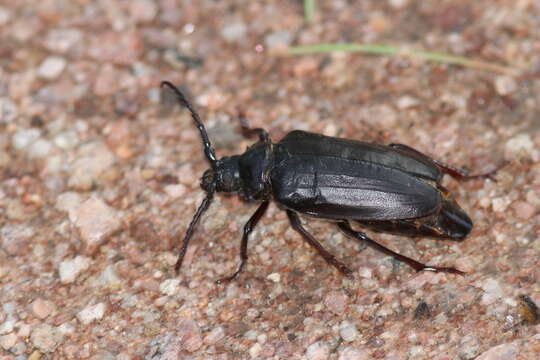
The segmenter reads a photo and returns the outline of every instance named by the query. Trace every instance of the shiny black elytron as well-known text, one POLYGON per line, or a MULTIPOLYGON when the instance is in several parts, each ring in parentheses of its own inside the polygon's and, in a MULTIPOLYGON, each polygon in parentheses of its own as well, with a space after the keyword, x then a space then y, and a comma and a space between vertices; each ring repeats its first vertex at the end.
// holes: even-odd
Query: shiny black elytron
POLYGON ((241 126, 245 136, 258 135, 259 140, 243 154, 217 159, 201 119, 191 104, 175 86, 168 82, 163 82, 162 87, 170 88, 189 111, 201 135, 205 154, 211 166, 202 177, 201 186, 207 195, 196 212, 187 230, 175 269, 179 270, 191 238, 201 216, 208 208, 216 192, 235 192, 246 201, 261 201, 260 205, 244 227, 241 243, 241 262, 236 272, 222 281, 230 281, 239 275, 247 261, 247 247, 249 235, 260 220, 272 199, 284 208, 292 226, 330 264, 334 266, 343 274, 350 276, 352 272, 348 267, 326 250, 301 224, 299 215, 332 220, 346 235, 361 241, 407 264, 418 271, 424 270, 463 274, 460 270, 450 267, 428 266, 397 253, 377 243, 362 232, 352 229, 351 221, 374 230, 410 236, 423 235, 461 241, 472 231, 473 222, 441 184, 442 175, 448 174, 457 179, 468 179, 482 177, 491 177, 494 171, 486 174, 470 176, 459 170, 443 164, 406 145, 394 144, 387 146, 320 135, 302 131, 292 131, 277 143, 273 143, 264 129, 250 129, 244 121, 241 126))

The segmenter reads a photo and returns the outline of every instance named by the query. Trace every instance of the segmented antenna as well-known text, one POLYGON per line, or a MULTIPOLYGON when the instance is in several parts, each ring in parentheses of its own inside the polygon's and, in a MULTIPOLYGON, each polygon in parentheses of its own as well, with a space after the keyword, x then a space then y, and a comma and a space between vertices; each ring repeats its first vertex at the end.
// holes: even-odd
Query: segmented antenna
POLYGON ((192 117, 195 122, 197 127, 200 132, 203 144, 204 150, 206 156, 210 162, 213 169, 215 169, 217 160, 214 149, 213 148, 208 137, 206 130, 201 120, 199 114, 195 110, 192 105, 187 99, 183 93, 175 86, 171 83, 167 81, 163 81, 160 86, 170 88, 175 94, 179 100, 190 112, 192 117))
POLYGON ((181 249, 175 267, 176 272, 178 273, 182 264, 185 255, 191 238, 196 227, 203 213, 207 210, 211 203, 213 198, 213 192, 208 192, 206 197, 201 204, 197 210, 191 222, 190 223, 185 235, 181 249))

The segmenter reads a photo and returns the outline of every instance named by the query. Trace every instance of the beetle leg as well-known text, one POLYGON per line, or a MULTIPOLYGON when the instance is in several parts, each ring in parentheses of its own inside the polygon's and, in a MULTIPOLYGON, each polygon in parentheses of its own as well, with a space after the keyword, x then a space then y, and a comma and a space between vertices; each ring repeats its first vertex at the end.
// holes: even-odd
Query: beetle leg
POLYGON ((243 110, 240 108, 238 108, 238 118, 240 122, 242 133, 244 137, 249 138, 254 135, 258 135, 261 142, 269 144, 271 141, 268 133, 265 129, 261 128, 251 128, 243 110))
POLYGON ((293 229, 300 233, 309 244, 316 249, 323 258, 331 265, 332 265, 343 274, 349 277, 352 277, 352 270, 350 269, 333 255, 325 249, 302 225, 298 216, 296 213, 290 210, 286 211, 293 229))
POLYGON ((364 241, 367 245, 372 247, 400 261, 405 263, 410 266, 417 271, 425 271, 444 272, 457 274, 464 275, 465 273, 452 267, 442 267, 428 266, 412 259, 395 252, 381 245, 370 238, 365 234, 361 232, 353 230, 348 222, 342 221, 337 224, 338 226, 345 234, 358 240, 364 241))
POLYGON ((269 205, 269 201, 264 201, 255 212, 244 226, 242 239, 241 244, 241 253, 240 251, 241 259, 240 264, 236 272, 230 276, 216 281, 219 284, 225 282, 229 282, 235 279, 241 272, 247 261, 248 257, 247 251, 248 239, 252 231, 264 214, 269 205))
POLYGON ((469 175, 467 171, 465 170, 454 167, 432 158, 413 148, 409 146, 402 144, 394 144, 396 143, 388 145, 391 147, 406 152, 410 153, 414 155, 422 158, 433 163, 438 167, 445 173, 449 175, 458 180, 463 180, 463 181, 480 178, 486 179, 487 178, 497 183, 497 181, 494 177, 497 171, 507 164, 503 164, 492 170, 488 172, 480 174, 469 175))

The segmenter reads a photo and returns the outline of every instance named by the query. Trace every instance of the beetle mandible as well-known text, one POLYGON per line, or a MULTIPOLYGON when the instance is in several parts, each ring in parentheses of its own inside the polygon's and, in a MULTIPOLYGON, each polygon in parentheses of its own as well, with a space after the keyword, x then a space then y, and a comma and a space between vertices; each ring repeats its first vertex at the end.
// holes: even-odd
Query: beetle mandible
POLYGON ((231 281, 240 274, 248 259, 247 247, 250 234, 263 215, 272 199, 285 209, 291 225, 327 262, 335 267, 344 275, 351 276, 353 271, 324 248, 302 225, 299 215, 332 220, 343 233, 407 264, 417 271, 423 270, 459 274, 465 273, 452 267, 429 266, 397 253, 379 244, 362 232, 352 229, 352 221, 376 231, 412 236, 421 235, 461 241, 469 234, 473 226, 471 219, 441 184, 443 175, 448 174, 456 179, 491 178, 497 169, 486 174, 471 175, 433 159, 410 147, 402 144, 381 145, 321 135, 298 130, 290 132, 279 142, 273 143, 265 130, 260 128, 251 129, 242 121, 242 129, 245 136, 258 135, 259 140, 242 154, 218 159, 199 115, 181 91, 170 82, 164 81, 160 86, 170 88, 179 100, 189 111, 200 133, 205 154, 211 166, 202 176, 201 187, 207 195, 197 210, 187 229, 175 268, 180 269, 190 241, 202 215, 209 207, 216 192, 234 192, 247 201, 261 201, 259 207, 244 226, 240 249, 240 264, 232 275, 219 281, 231 281))

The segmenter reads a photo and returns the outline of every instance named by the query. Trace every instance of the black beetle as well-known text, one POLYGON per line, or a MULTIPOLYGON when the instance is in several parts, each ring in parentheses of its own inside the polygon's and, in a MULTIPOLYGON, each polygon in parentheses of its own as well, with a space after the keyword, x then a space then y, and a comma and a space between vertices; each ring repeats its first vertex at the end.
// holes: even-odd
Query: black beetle
POLYGON ((301 224, 298 214, 334 221, 345 234, 363 242, 407 264, 418 271, 424 270, 463 274, 463 272, 452 267, 428 266, 392 251, 351 227, 350 222, 354 221, 374 230, 410 236, 423 235, 461 241, 472 231, 473 224, 471 220, 441 183, 444 173, 458 179, 468 179, 491 176, 497 170, 481 175, 468 175, 462 171, 443 164, 406 145, 394 144, 387 146, 326 136, 297 130, 289 133, 278 143, 273 143, 263 128, 250 129, 244 120, 241 127, 245 136, 258 135, 259 141, 249 148, 243 154, 217 159, 200 117, 179 89, 165 80, 160 86, 170 88, 189 111, 201 135, 205 154, 211 165, 201 178, 201 187, 207 194, 188 227, 175 268, 179 270, 195 228, 212 201, 215 192, 234 192, 247 201, 263 201, 244 227, 241 243, 241 262, 235 274, 219 281, 231 281, 241 272, 247 261, 247 247, 249 235, 265 212, 271 199, 285 208, 292 227, 330 264, 334 266, 344 275, 351 276, 352 271, 325 249, 301 224))

